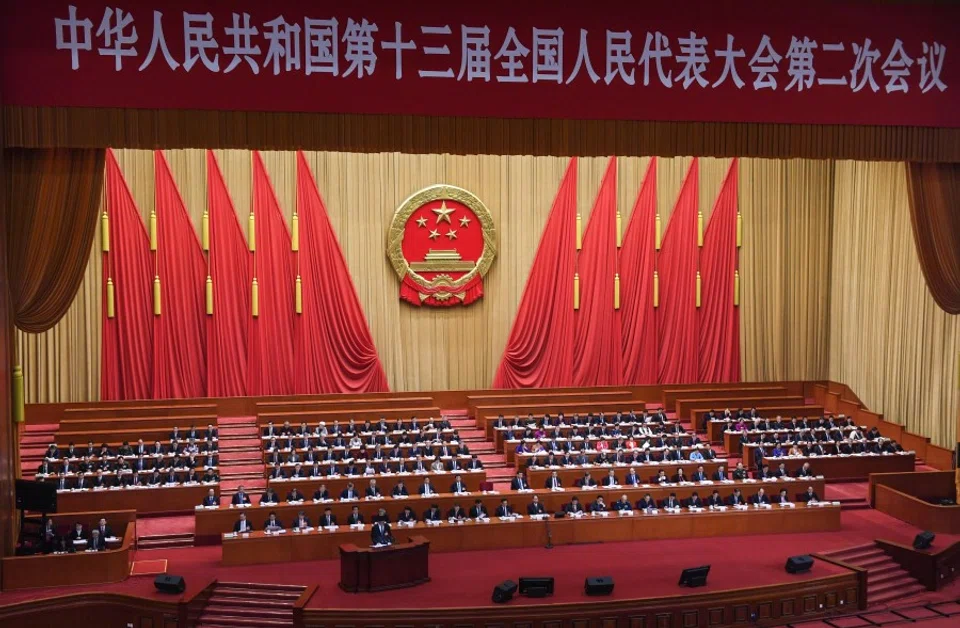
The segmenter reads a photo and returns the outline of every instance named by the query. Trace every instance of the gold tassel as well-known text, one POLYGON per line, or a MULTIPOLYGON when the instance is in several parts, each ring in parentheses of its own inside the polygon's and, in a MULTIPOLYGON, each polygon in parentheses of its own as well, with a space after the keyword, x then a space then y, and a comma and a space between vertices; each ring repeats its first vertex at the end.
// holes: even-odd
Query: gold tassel
POLYGON ((209 251, 210 245, 210 230, 209 213, 205 208, 202 218, 201 241, 203 251, 209 251))
POLYGON ((581 251, 582 245, 582 217, 580 213, 577 213, 576 220, 576 249, 581 251))
POLYGON ((302 314, 302 287, 301 276, 298 274, 296 278, 295 287, 295 306, 297 314, 302 314))
POLYGON ((697 218, 697 239, 698 247, 702 247, 703 243, 704 231, 703 216, 702 212, 698 211, 697 218))
POLYGON ((299 251, 299 223, 298 214, 294 213, 292 217, 291 236, 291 250, 295 252, 299 251))
POLYGON ((742 215, 739 211, 737 214, 736 227, 736 245, 739 249, 742 245, 742 215))
POLYGON ((578 310, 580 305, 580 296, 579 292, 580 284, 579 274, 575 272, 574 281, 574 310, 578 310))
POLYGON ((110 251, 110 243, 109 220, 108 214, 104 211, 101 217, 101 234, 102 252, 106 253, 110 251))
POLYGON ((114 283, 112 278, 108 278, 106 289, 106 296, 107 318, 115 318, 115 304, 114 283))
POLYGON ((701 307, 701 275, 699 270, 696 275, 696 307, 699 308, 701 307))
POLYGON ((256 250, 256 241, 255 220, 255 216, 253 212, 251 212, 248 217, 248 243, 249 249, 252 253, 256 250))
POLYGON ((655 247, 658 252, 661 248, 661 217, 658 211, 655 220, 655 247))
POLYGON ((13 368, 11 397, 12 405, 12 417, 14 422, 21 423, 25 421, 25 409, 24 380, 22 366, 17 365, 13 368))
POLYGON ((206 280, 205 289, 205 295, 206 315, 212 315, 214 310, 214 298, 212 277, 208 275, 206 280))
POLYGON ((154 281, 153 291, 154 301, 154 313, 157 317, 161 315, 161 284, 159 276, 157 274, 154 281))
POLYGON ((252 282, 251 295, 251 313, 254 318, 257 318, 259 315, 259 303, 258 294, 259 296, 258 282, 256 277, 254 277, 252 282))
POLYGON ((156 211, 152 209, 149 221, 149 228, 150 248, 152 252, 157 250, 158 237, 157 228, 157 218, 156 211))
POLYGON ((734 306, 738 307, 740 303, 740 279, 739 270, 736 270, 734 280, 734 306))
POLYGON ((618 209, 616 216, 616 244, 617 248, 621 248, 622 242, 622 216, 618 209))
POLYGON ((614 283, 614 309, 619 311, 620 307, 620 278, 619 273, 616 273, 614 283))
POLYGON ((656 309, 659 305, 659 275, 657 271, 654 271, 653 286, 653 305, 656 309))

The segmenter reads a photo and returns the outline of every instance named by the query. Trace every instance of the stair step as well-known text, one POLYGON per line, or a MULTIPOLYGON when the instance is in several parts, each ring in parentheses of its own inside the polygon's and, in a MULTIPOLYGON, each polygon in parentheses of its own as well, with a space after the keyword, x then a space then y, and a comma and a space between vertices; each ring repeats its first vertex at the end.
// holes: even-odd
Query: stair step
POLYGON ((878 585, 872 585, 868 583, 868 601, 874 595, 881 595, 887 592, 894 591, 902 591, 908 589, 913 586, 917 586, 923 588, 917 581, 909 576, 904 575, 900 577, 883 583, 878 585))
POLYGON ((307 588, 302 585, 269 584, 253 583, 218 582, 216 586, 215 592, 224 592, 228 591, 244 593, 248 594, 252 591, 268 591, 280 594, 292 595, 295 599, 307 588))
POLYGON ((923 593, 926 591, 920 584, 902 589, 895 589, 880 593, 872 593, 868 590, 867 600, 869 606, 887 604, 890 602, 906 598, 923 593))
POLYGON ((172 533, 170 534, 146 535, 138 537, 138 542, 149 541, 176 540, 193 539, 194 535, 193 533, 172 533))
POLYGON ((210 604, 241 606, 246 607, 264 607, 289 609, 296 598, 270 599, 254 598, 222 594, 216 590, 207 603, 210 604))
POLYGON ((884 554, 884 555, 867 559, 847 560, 846 562, 856 566, 870 570, 874 567, 884 566, 888 564, 896 564, 888 555, 884 554))
POLYGON ((874 543, 870 543, 837 550, 825 553, 826 556, 836 558, 839 560, 843 560, 845 556, 858 553, 864 552, 867 550, 871 550, 882 551, 874 543))
POLYGON ((244 617, 239 617, 234 615, 210 614, 204 613, 200 618, 198 622, 200 626, 205 626, 230 627, 234 628, 241 627, 248 627, 259 628, 273 626, 282 626, 287 627, 292 624, 292 611, 289 618, 279 619, 274 618, 244 617))
POLYGON ((137 549, 146 551, 150 550, 165 549, 190 548, 194 546, 194 540, 192 534, 190 539, 174 539, 168 540, 142 541, 138 540, 137 545, 137 549))
POLYGON ((906 578, 915 581, 909 574, 898 568, 898 569, 886 571, 880 574, 876 574, 872 571, 868 571, 868 577, 867 581, 869 589, 877 590, 879 587, 884 586, 892 582, 900 583, 906 578))
POLYGON ((274 618, 278 619, 292 616, 292 603, 279 608, 272 608, 241 606, 236 606, 228 604, 216 602, 211 600, 204 609, 204 615, 227 615, 245 617, 253 617, 274 618))
POLYGON ((875 568, 868 570, 868 582, 876 582, 881 578, 889 574, 901 573, 903 570, 898 564, 894 563, 893 564, 875 568))

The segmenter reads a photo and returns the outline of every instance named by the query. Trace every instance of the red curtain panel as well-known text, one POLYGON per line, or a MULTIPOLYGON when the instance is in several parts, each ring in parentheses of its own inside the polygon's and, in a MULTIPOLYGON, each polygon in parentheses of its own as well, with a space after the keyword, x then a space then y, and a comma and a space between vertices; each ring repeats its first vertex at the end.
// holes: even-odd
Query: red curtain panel
POLYGON ((563 178, 542 235, 505 350, 493 381, 493 388, 506 389, 537 387, 559 387, 572 385, 573 376, 573 338, 574 324, 573 293, 576 247, 576 212, 577 160, 573 157, 563 178))
POLYGON ((140 214, 112 151, 108 151, 106 158, 106 205, 109 218, 110 250, 104 254, 103 272, 104 300, 102 311, 101 400, 147 399, 152 397, 153 370, 153 315, 152 286, 154 271, 149 239, 140 214), (107 292, 108 280, 113 284, 115 316, 110 319, 107 306, 107 292))
POLYGON ((295 338, 295 389, 298 394, 365 392, 380 392, 390 390, 348 267, 311 171, 301 151, 297 153, 297 207, 299 226, 299 269, 302 291, 302 313, 298 316, 295 338))

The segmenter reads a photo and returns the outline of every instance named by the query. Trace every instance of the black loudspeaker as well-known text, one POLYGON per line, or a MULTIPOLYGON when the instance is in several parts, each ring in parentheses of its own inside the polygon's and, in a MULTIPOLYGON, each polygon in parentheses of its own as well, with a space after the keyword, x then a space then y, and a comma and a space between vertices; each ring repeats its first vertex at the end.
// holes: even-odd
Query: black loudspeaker
POLYGON ((788 558, 785 565, 786 572, 793 574, 807 572, 812 568, 814 562, 812 557, 808 555, 796 555, 788 558))
POLYGON ((531 597, 545 597, 554 593, 554 577, 520 577, 519 582, 519 594, 531 597))
POLYGON ((495 603, 504 603, 511 600, 518 587, 514 581, 510 580, 506 580, 495 586, 492 595, 492 601, 495 603))
POLYGON ((697 587, 706 585, 707 577, 710 569, 710 565, 700 566, 700 567, 684 569, 679 580, 679 586, 697 587))
POLYGON ((156 577, 154 583, 157 590, 166 593, 177 594, 185 592, 185 580, 182 576, 178 576, 169 574, 161 574, 156 577))
POLYGON ((588 577, 585 579, 584 590, 585 594, 589 596, 609 595, 613 593, 614 583, 612 576, 601 576, 599 577, 588 577))
POLYGON ((920 550, 930 548, 935 538, 935 534, 929 531, 925 531, 916 535, 913 544, 913 548, 920 550))

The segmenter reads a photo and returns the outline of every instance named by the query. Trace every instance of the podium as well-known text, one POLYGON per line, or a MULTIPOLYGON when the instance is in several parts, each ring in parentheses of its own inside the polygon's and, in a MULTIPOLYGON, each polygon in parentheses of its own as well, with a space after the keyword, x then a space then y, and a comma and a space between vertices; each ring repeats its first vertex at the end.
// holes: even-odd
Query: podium
POLYGON ((382 548, 361 548, 353 544, 343 544, 339 546, 341 563, 341 579, 339 585, 345 592, 371 592, 415 586, 429 581, 428 563, 429 541, 422 536, 410 537, 409 542, 382 548))

